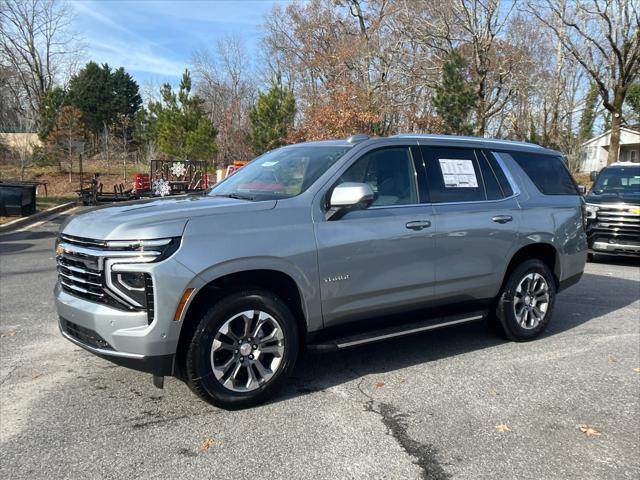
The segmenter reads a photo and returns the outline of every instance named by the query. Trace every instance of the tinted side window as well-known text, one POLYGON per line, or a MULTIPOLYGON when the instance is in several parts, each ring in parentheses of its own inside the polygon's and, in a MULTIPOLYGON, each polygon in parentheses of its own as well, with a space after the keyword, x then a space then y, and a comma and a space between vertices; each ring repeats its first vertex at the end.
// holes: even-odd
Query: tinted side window
POLYGON ((473 149, 423 147, 423 154, 426 159, 428 185, 431 201, 435 203, 452 202, 481 201, 486 200, 486 196, 479 164, 473 149))
POLYGON ((478 159, 485 188, 487 200, 497 200, 503 198, 504 196, 503 192, 496 178, 496 177, 487 160, 480 152, 477 152, 478 159))
POLYGON ((504 195, 506 198, 514 194, 513 190, 503 170, 500 165, 491 153, 483 150, 484 155, 496 177, 504 195))
POLYGON ((408 148, 402 147, 376 150, 367 153, 353 164, 340 178, 339 183, 346 182, 355 182, 368 183, 372 188, 375 194, 373 206, 383 206, 409 204, 418 204, 418 199, 416 177, 414 166, 408 148))
POLYGON ((560 156, 544 155, 525 152, 508 152, 525 172, 540 191, 542 193, 546 195, 577 195, 578 193, 575 183, 560 156))

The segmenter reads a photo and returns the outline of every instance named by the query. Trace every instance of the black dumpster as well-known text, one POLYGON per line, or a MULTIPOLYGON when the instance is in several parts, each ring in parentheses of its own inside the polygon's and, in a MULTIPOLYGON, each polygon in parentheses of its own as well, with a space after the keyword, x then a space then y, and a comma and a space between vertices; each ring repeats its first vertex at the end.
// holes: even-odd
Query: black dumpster
POLYGON ((25 184, 18 182, 0 182, 0 216, 27 216, 36 212, 36 185, 32 184, 25 184))

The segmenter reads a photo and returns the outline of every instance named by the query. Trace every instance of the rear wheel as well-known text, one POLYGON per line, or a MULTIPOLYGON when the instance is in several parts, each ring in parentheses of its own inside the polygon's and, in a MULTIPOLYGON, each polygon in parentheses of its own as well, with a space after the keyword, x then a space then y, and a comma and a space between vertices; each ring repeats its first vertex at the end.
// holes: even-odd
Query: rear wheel
POLYGON ((524 262, 511 272, 500 294, 495 311, 495 322, 502 332, 508 339, 515 341, 527 341, 538 337, 544 330, 550 321, 555 300, 556 288, 554 277, 546 264, 538 259, 532 259, 524 262))
POLYGON ((219 407, 233 409, 248 407, 264 401, 274 393, 294 367, 299 348, 296 322, 287 306, 276 296, 263 290, 251 290, 233 294, 223 299, 204 314, 194 334, 186 354, 186 376, 190 388, 203 399, 219 407))

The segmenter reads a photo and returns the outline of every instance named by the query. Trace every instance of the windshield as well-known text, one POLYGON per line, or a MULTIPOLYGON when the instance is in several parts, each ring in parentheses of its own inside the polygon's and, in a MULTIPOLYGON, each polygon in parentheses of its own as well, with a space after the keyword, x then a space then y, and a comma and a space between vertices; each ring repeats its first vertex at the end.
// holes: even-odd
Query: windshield
POLYGON ((623 167, 609 168, 603 171, 598 177, 593 187, 593 191, 598 194, 605 193, 640 193, 640 167, 630 166, 632 167, 623 167))
POLYGON ((210 195, 217 196, 228 196, 250 200, 282 199, 295 196, 303 192, 310 186, 330 167, 352 147, 348 146, 291 146, 281 148, 265 153, 237 171, 211 190, 210 195))

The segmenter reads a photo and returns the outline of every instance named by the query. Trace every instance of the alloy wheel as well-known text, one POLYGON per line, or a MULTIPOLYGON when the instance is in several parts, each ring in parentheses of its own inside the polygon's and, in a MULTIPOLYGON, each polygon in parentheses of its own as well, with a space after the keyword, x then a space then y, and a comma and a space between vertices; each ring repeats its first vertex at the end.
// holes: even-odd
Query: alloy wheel
POLYGON ((550 298, 549 286, 545 278, 538 273, 529 273, 521 280, 516 289, 513 305, 515 316, 521 328, 530 329, 536 328, 545 317, 549 306, 550 298))
POLYGON ((272 315, 260 310, 247 310, 235 315, 230 318, 220 327, 215 336, 210 352, 211 364, 214 375, 223 387, 235 392, 247 392, 255 390, 268 382, 276 373, 281 365, 285 349, 285 341, 282 327, 272 315))

